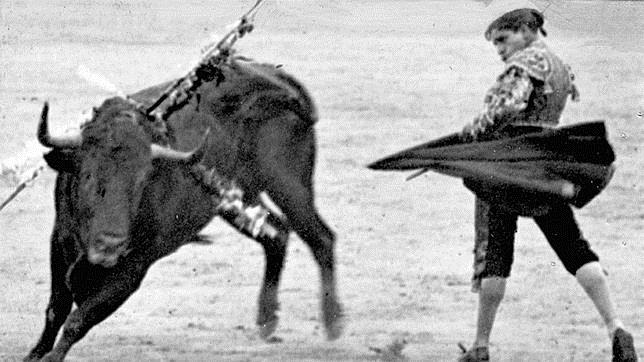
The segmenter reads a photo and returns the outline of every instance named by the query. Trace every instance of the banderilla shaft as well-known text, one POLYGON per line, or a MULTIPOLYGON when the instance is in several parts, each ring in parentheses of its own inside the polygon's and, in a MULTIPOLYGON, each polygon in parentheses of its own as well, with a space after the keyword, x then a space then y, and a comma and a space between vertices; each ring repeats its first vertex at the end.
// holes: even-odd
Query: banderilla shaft
POLYGON ((21 182, 18 186, 13 192, 0 206, 0 211, 16 197, 19 193, 25 189, 29 182, 30 182, 37 178, 42 170, 44 169, 44 165, 39 165, 39 166, 35 168, 32 174, 28 179, 21 182))

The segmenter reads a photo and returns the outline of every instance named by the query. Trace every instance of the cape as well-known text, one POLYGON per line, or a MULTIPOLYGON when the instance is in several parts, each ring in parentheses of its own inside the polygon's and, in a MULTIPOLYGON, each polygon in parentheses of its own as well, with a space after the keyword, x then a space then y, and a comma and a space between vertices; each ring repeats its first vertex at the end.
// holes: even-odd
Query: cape
POLYGON ((607 139, 607 134, 603 120, 525 134, 517 137, 477 142, 466 142, 456 133, 400 151, 369 164, 368 168, 375 170, 403 170, 426 169, 463 179, 465 186, 482 199, 502 203, 522 215, 532 215, 556 202, 564 202, 580 208, 586 205, 606 187, 613 175, 615 155, 607 139))

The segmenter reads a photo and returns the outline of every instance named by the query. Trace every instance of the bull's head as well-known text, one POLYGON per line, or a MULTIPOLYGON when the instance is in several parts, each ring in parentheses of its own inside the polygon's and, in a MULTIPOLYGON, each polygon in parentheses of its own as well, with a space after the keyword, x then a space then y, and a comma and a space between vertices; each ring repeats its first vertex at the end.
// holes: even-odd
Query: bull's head
POLYGON ((59 172, 67 172, 73 174, 77 180, 76 192, 70 196, 78 215, 79 235, 91 263, 109 267, 114 266, 120 256, 125 254, 129 249, 133 222, 135 221, 146 180, 153 169, 153 159, 160 159, 191 165, 199 162, 204 156, 204 143, 193 152, 180 152, 152 143, 151 137, 144 127, 148 121, 144 112, 132 102, 119 98, 112 98, 104 102, 102 106, 95 110, 92 120, 85 124, 82 129, 75 133, 60 137, 51 137, 48 127, 48 103, 44 105, 38 130, 38 138, 41 144, 54 149, 46 157, 48 164, 59 172))

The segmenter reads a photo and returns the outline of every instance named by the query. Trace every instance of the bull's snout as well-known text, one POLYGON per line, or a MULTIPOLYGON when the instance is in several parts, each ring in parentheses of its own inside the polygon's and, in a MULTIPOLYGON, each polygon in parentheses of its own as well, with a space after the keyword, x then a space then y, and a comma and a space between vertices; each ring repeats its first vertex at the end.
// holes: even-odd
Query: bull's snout
POLYGON ((103 234, 99 234, 90 246, 88 252, 88 261, 93 264, 100 265, 107 268, 113 267, 118 261, 119 257, 125 253, 127 236, 123 236, 103 234))

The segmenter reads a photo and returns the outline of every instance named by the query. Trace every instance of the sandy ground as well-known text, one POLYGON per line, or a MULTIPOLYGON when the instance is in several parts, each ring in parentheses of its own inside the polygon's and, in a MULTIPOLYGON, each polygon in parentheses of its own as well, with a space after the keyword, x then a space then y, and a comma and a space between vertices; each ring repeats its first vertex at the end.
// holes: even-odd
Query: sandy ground
MULTIPOLYGON (((264 259, 260 247, 216 220, 205 231, 214 241, 213 245, 188 245, 153 266, 139 291, 110 318, 96 327, 69 352, 69 361, 159 361, 370 360, 387 359, 369 347, 383 348, 397 340, 407 340, 401 356, 413 361, 452 360, 458 356, 457 342, 471 343, 474 332, 476 296, 470 292, 473 198, 458 180, 430 173, 407 183, 402 173, 374 173, 363 166, 379 157, 458 129, 479 110, 483 94, 502 66, 481 33, 502 4, 467 1, 337 1, 269 0, 258 16, 256 31, 238 43, 241 54, 282 65, 306 84, 315 98, 322 118, 317 126, 319 149, 316 180, 318 208, 339 236, 337 245, 339 290, 347 315, 346 333, 338 342, 325 342, 319 318, 317 269, 307 247, 296 238, 292 240, 280 290, 282 322, 276 333, 285 341, 270 345, 258 339, 253 322, 264 259)), ((186 73, 211 33, 221 34, 252 1, 167 1, 161 5, 151 0, 90 2, 66 1, 0 1, 0 159, 2 166, 0 200, 9 195, 17 183, 11 169, 24 170, 35 164, 41 151, 34 143, 37 118, 44 99, 50 101, 53 128, 63 129, 77 125, 80 114, 111 95, 77 76, 79 65, 103 75, 127 93, 186 73)), ((552 2, 548 15, 549 45, 574 67, 583 101, 569 106, 562 118, 564 124, 605 118, 618 158, 616 176, 605 192, 576 215, 581 226, 609 273, 613 296, 621 316, 636 339, 640 356, 644 355, 643 221, 644 67, 643 32, 644 2, 552 2)), ((609 361, 610 347, 598 315, 574 279, 568 275, 531 220, 521 220, 519 228, 515 263, 506 298, 499 314, 491 348, 493 359, 505 361, 609 361)), ((53 171, 48 170, 0 214, 0 360, 19 361, 40 335, 49 293, 48 241, 53 221, 53 171)))

